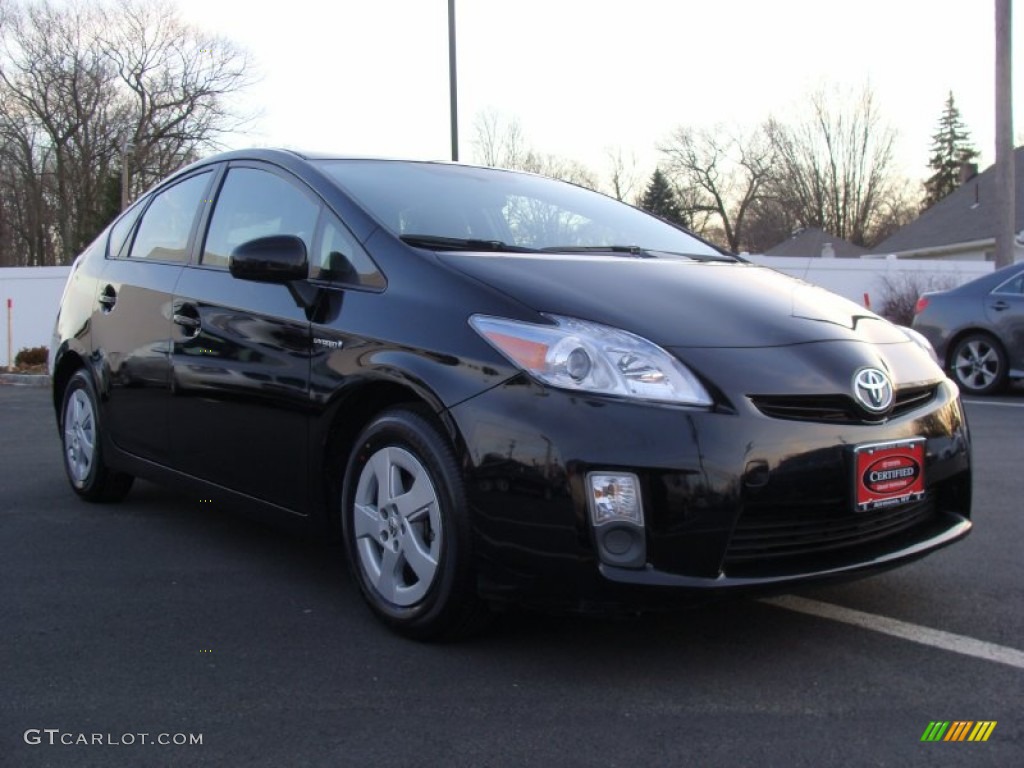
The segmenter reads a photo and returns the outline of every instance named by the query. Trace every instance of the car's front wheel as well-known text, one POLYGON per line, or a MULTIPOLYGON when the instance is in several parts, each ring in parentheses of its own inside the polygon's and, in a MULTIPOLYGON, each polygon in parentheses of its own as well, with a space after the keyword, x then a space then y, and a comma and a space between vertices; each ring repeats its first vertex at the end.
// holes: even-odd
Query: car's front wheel
POLYGON ((91 378, 84 369, 80 369, 71 378, 64 392, 62 410, 61 431, 65 470, 74 491, 85 500, 96 502, 114 502, 122 500, 131 488, 134 478, 130 475, 111 470, 104 461, 101 437, 101 423, 97 397, 91 378))
POLYGON ((981 333, 973 333, 962 338, 955 345, 950 356, 950 369, 954 379, 963 392, 975 395, 986 395, 999 391, 1005 384, 1008 374, 1006 357, 999 342, 989 335, 981 333))
POLYGON ((476 594, 469 513, 461 476, 450 444, 432 423, 415 411, 402 408, 382 413, 363 431, 347 464, 342 493, 342 526, 350 564, 363 596, 375 614, 395 631, 417 639, 440 639, 458 636, 476 625, 483 609, 476 594))

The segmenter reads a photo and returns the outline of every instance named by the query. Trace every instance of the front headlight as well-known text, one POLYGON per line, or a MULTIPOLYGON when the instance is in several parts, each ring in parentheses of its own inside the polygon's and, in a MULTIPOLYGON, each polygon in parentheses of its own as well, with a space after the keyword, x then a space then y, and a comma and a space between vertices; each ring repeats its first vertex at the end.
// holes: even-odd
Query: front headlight
POLYGON ((547 315, 556 325, 541 325, 475 314, 470 319, 470 325, 509 360, 545 384, 565 389, 623 396, 634 399, 710 407, 712 399, 694 374, 669 353, 646 339, 616 328, 567 317, 547 315))

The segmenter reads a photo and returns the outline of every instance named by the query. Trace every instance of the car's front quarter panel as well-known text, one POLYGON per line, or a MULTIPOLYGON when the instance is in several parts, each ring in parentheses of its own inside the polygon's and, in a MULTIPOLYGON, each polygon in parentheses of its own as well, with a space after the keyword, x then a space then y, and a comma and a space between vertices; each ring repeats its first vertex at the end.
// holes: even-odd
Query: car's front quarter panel
POLYGON ((468 324, 473 308, 490 314, 539 320, 539 316, 501 293, 441 264, 432 253, 411 248, 379 230, 364 245, 388 279, 383 291, 323 286, 311 325, 310 388, 310 453, 324 459, 310 463, 310 487, 323 489, 328 497, 312 496, 315 514, 335 516, 340 471, 338 453, 345 455, 358 432, 380 410, 394 404, 416 404, 429 410, 447 427, 450 439, 458 440, 458 431, 449 421, 446 410, 516 376, 519 372, 468 324))
POLYGON ((322 302, 330 308, 323 322, 314 322, 312 328, 311 396, 315 404, 327 403, 356 377, 368 377, 404 385, 436 410, 458 403, 515 375, 515 370, 472 330, 468 322, 469 313, 456 301, 437 301, 437 296, 409 282, 395 280, 384 293, 328 289, 322 302))
POLYGON ((653 502, 656 513, 647 524, 659 534, 649 539, 648 547, 655 558, 674 535, 685 538, 695 569, 705 574, 714 570, 716 553, 723 545, 723 523, 707 516, 707 485, 693 412, 687 408, 655 405, 550 389, 522 375, 450 409, 465 444, 464 462, 467 488, 478 537, 483 592, 493 599, 507 598, 571 608, 608 601, 608 584, 602 584, 588 517, 586 474, 593 469, 634 472, 640 480, 642 497, 653 502))

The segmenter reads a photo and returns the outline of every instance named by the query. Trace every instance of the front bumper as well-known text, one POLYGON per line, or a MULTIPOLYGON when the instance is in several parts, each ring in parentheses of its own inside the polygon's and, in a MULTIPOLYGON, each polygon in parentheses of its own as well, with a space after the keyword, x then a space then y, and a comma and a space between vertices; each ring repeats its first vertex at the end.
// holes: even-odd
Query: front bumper
POLYGON ((490 600, 508 600, 572 610, 665 607, 732 592, 774 590, 809 581, 849 578, 907 563, 967 535, 970 530, 970 451, 968 430, 955 387, 947 380, 927 402, 883 424, 833 424, 793 421, 765 416, 748 400, 711 411, 591 397, 541 387, 523 375, 450 410, 461 437, 467 489, 474 517, 481 593, 490 600), (926 496, 918 503, 877 513, 854 513, 851 461, 857 444, 926 437, 926 496), (640 568, 619 568, 601 561, 589 519, 585 476, 591 471, 628 471, 639 476, 644 506, 646 563, 640 568))

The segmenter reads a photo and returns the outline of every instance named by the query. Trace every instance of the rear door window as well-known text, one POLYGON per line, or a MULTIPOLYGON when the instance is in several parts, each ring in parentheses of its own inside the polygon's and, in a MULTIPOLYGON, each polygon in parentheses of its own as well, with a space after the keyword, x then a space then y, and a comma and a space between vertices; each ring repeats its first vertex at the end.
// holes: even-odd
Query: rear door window
POLYGON ((1024 294, 1024 273, 1021 273, 1005 282, 995 289, 994 293, 1004 294, 1019 295, 1024 294))
POLYGON ((205 202, 204 198, 211 176, 209 171, 191 177, 159 192, 144 213, 129 254, 129 258, 152 261, 182 263, 188 260, 188 242, 198 213, 205 202))

